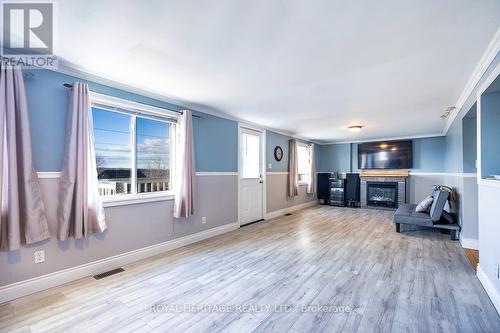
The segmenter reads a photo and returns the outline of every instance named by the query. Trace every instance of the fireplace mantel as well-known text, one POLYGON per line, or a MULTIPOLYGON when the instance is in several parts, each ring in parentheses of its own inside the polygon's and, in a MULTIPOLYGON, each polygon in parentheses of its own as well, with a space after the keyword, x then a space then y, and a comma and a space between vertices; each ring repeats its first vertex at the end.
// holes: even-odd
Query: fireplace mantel
POLYGON ((360 176, 361 177, 389 177, 404 178, 408 178, 409 176, 409 171, 407 170, 362 170, 360 176))

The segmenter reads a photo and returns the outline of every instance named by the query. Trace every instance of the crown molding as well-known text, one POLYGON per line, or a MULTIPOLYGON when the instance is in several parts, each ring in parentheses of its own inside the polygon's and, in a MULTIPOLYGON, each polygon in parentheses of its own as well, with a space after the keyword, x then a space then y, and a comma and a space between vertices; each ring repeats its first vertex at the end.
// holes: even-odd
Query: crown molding
POLYGON ((463 90, 455 106, 455 110, 451 113, 446 122, 443 131, 442 135, 446 135, 451 125, 460 112, 461 109, 464 105, 468 98, 472 93, 474 89, 478 84, 481 78, 484 74, 495 58, 500 51, 500 27, 499 27, 493 37, 484 53, 479 62, 475 68, 463 90))

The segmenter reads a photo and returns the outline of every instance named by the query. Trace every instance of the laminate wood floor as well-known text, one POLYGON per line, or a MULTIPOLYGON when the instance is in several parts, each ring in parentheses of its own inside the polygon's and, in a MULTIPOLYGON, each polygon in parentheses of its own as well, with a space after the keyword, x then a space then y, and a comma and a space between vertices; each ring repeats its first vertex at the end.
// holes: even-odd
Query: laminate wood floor
POLYGON ((500 332, 500 319, 469 263, 459 243, 434 230, 415 231, 399 234, 395 232, 391 212, 384 211, 316 206, 285 217, 259 223, 149 259, 125 266, 125 272, 97 281, 90 277, 0 305, 0 331, 39 332, 205 332, 484 332, 500 332))

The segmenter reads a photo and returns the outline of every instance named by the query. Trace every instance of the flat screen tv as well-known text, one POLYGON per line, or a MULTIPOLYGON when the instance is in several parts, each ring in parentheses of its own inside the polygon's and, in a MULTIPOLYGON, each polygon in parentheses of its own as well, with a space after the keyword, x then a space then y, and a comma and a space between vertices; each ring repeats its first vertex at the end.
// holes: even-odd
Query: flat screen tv
POLYGON ((408 169, 412 168, 412 140, 406 140, 404 141, 395 141, 375 142, 363 143, 358 145, 358 169, 408 169))

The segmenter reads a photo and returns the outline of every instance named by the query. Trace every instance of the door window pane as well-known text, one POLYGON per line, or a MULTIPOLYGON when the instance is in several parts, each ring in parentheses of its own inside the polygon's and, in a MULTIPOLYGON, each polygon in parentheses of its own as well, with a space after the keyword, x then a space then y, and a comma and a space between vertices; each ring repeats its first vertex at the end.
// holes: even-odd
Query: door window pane
POLYGON ((242 140, 242 178, 260 178, 260 138, 258 135, 254 135, 246 133, 243 133, 241 138, 242 140))
POLYGON ((132 159, 130 140, 131 136, 131 116, 125 114, 103 110, 98 108, 92 108, 96 162, 98 176, 99 190, 99 194, 104 196, 131 193, 131 181, 132 159))
POLYGON ((136 117, 136 145, 137 153, 136 157, 137 171, 137 193, 164 191, 170 189, 170 142, 169 138, 170 134, 170 125, 166 122, 140 117, 136 117))

